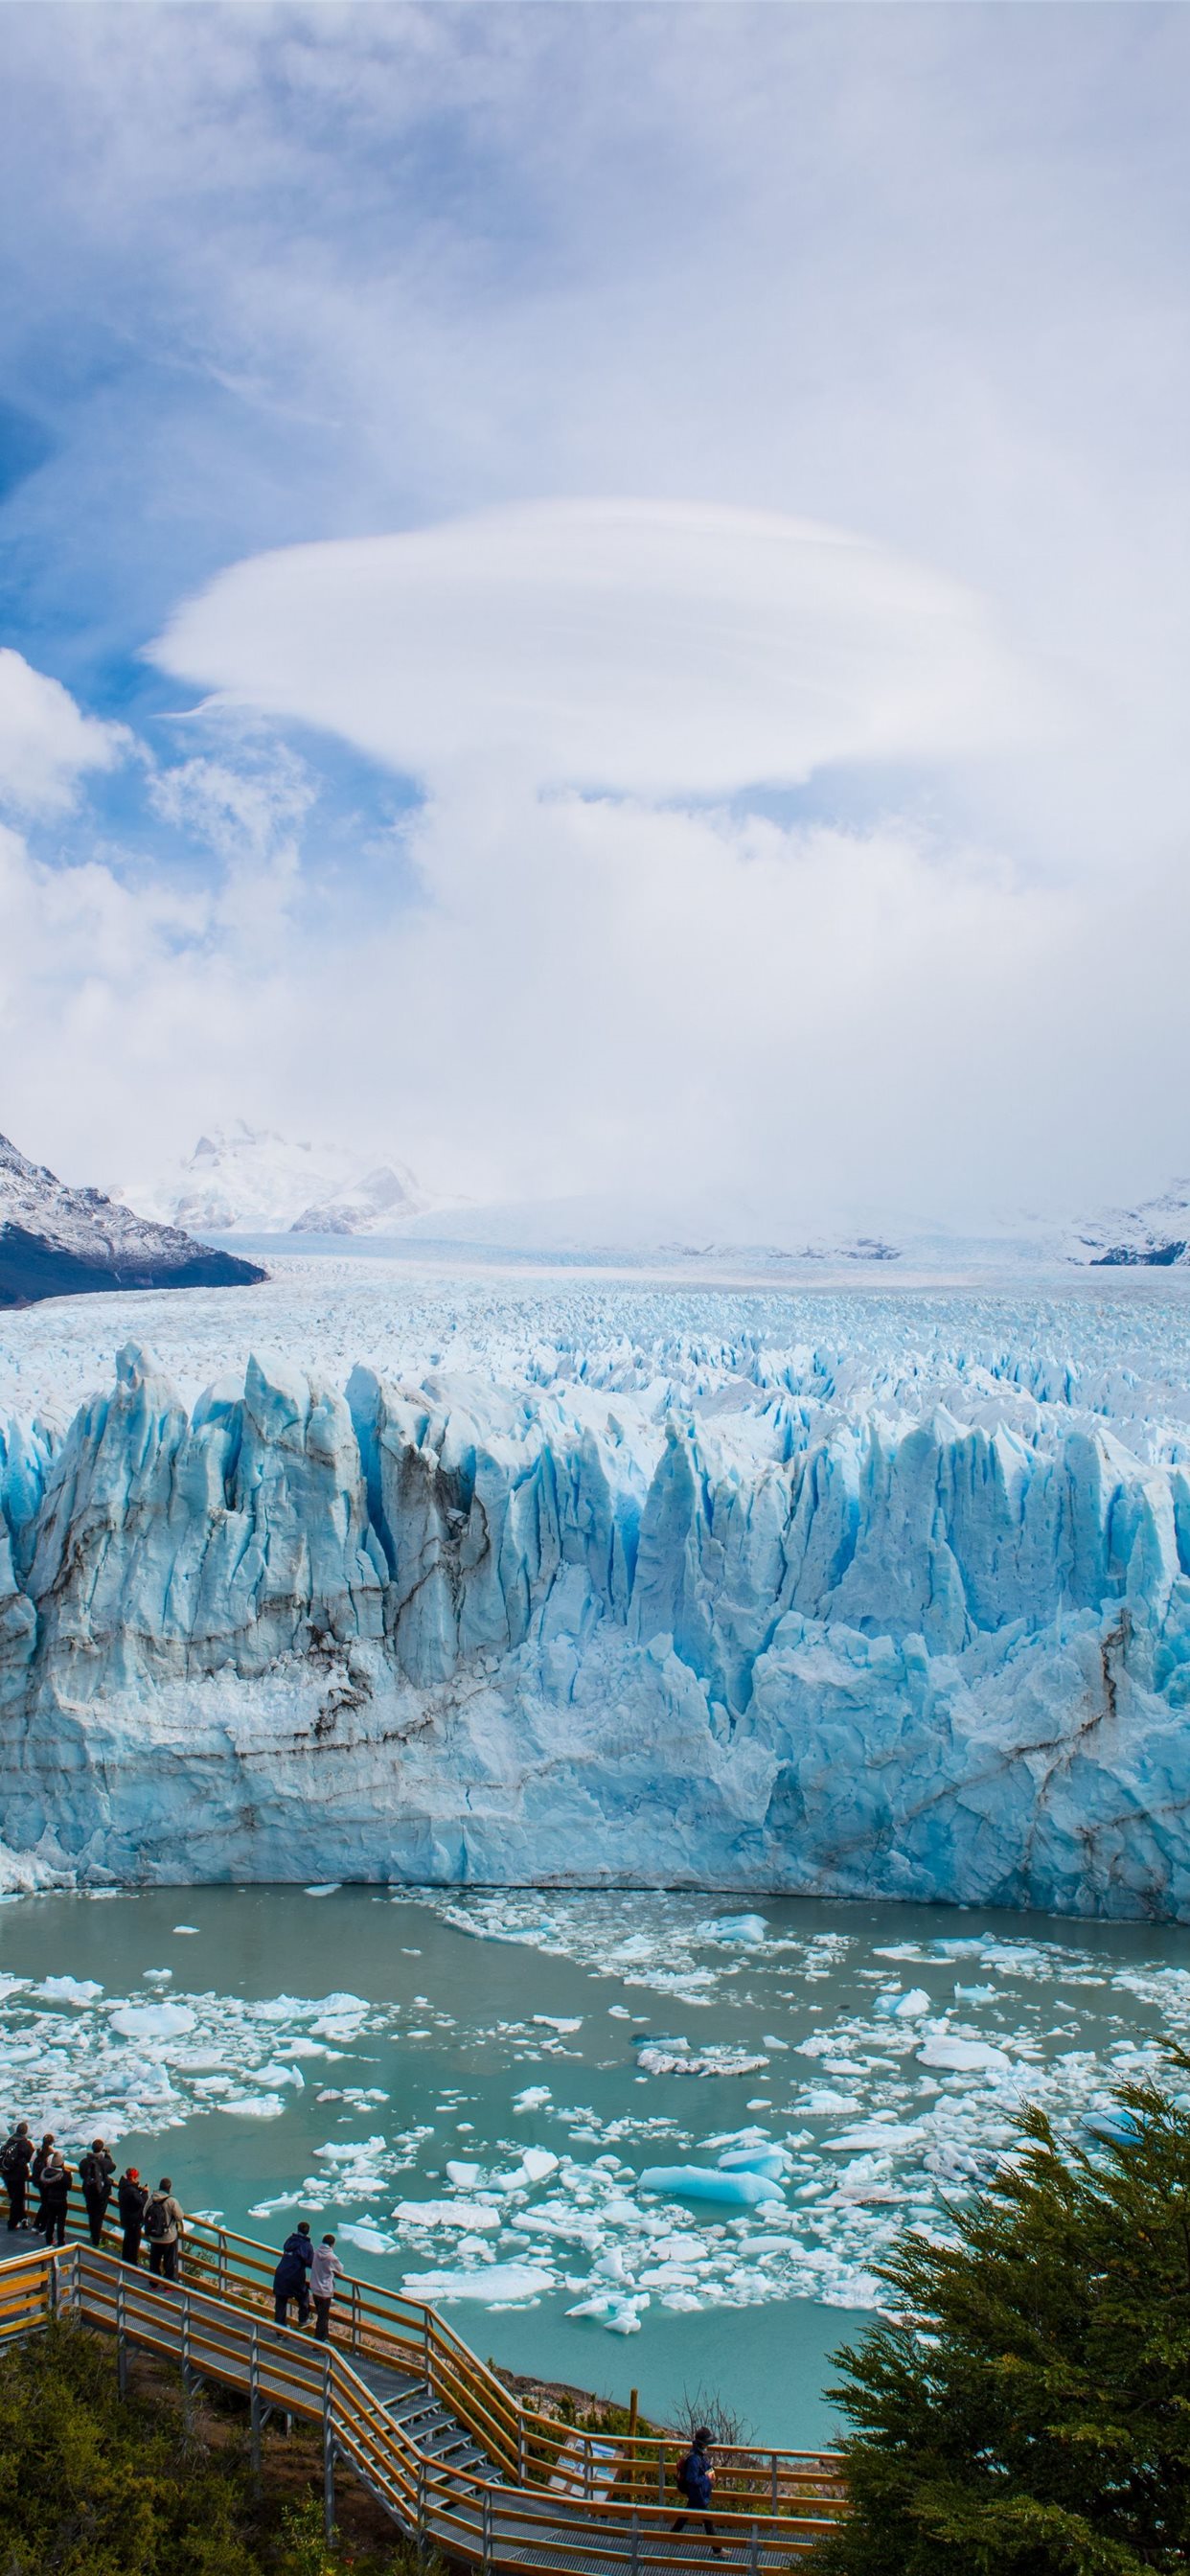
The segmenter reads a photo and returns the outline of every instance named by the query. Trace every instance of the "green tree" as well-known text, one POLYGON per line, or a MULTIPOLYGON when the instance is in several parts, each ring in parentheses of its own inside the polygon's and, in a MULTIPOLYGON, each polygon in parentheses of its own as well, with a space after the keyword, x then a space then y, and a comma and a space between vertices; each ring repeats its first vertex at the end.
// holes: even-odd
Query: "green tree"
MULTIPOLYGON (((1149 2082, 1115 2089, 1117 2136, 1088 2151, 1059 2147, 1042 2112, 1030 2108, 1018 2122, 1022 2143, 981 2196, 952 2214, 957 2243, 945 2247, 909 2233, 880 2272, 892 2294, 890 2318, 834 2358, 851 2383, 833 2392, 854 2427, 843 2446, 851 2511, 809 2562, 824 2576, 1089 2576, 1132 2576, 1190 2566, 1190 2114, 1149 2082)), ((1175 2066, 1190 2072, 1190 2056, 1170 2049, 1175 2066)))

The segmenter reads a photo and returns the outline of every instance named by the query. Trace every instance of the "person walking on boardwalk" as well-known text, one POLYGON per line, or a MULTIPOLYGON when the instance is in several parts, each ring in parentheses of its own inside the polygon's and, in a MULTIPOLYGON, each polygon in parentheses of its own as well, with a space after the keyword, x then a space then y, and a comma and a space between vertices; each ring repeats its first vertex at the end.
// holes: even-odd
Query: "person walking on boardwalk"
POLYGON ((130 2166, 120 2178, 117 2189, 117 2207, 123 2235, 121 2259, 126 2264, 138 2265, 144 2225, 145 2210, 149 2195, 147 2186, 141 2182, 138 2169, 130 2166))
POLYGON ((0 2176, 8 2191, 9 2203, 8 2232, 15 2232, 27 2226, 28 2191, 30 2170, 34 2152, 27 2121, 19 2121, 0 2151, 0 2176))
POLYGON ((80 2159, 79 2174, 84 2194, 91 2244, 97 2247, 101 2241, 105 2216, 111 2196, 116 2166, 102 2139, 97 2137, 91 2143, 90 2150, 80 2159))
POLYGON ((304 2326, 309 2318, 309 2280, 314 2251, 311 2239, 309 2222, 299 2222, 298 2227, 286 2240, 274 2274, 274 2299, 275 2321, 284 2327, 288 2321, 288 2308, 291 2301, 297 2301, 299 2327, 304 2326))
MULTIPOLYGON (((715 2538, 715 2528, 709 2514, 715 2473, 710 2454, 711 2434, 708 2428, 700 2427, 695 2430, 690 2451, 680 2462, 676 2473, 678 2486, 693 2513, 702 2515, 706 2534, 712 2540, 712 2554, 719 2557, 723 2553, 715 2538)), ((689 2516, 683 2512, 672 2524, 673 2533, 684 2532, 689 2516)))
POLYGON ((336 2279, 342 2276, 344 2268, 335 2252, 335 2236, 327 2233, 313 2253, 310 2284, 316 2318, 315 2341, 329 2341, 330 2318, 336 2279))
POLYGON ((39 2222, 42 2226, 47 2246, 65 2246, 69 2187, 73 2177, 70 2168, 52 2144, 42 2165, 39 2182, 40 2194, 39 2222))
POLYGON ((176 2283, 179 2278, 180 2243, 185 2231, 185 2218, 180 2204, 173 2196, 171 2179, 163 2176, 156 2190, 148 2195, 144 2211, 144 2232, 149 2244, 149 2269, 151 2275, 176 2283))

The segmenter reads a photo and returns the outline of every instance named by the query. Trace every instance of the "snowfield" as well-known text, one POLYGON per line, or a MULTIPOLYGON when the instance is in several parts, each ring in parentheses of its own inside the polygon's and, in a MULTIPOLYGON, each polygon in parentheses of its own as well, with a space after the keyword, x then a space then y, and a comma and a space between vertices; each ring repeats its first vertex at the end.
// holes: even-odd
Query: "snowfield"
POLYGON ((707 1887, 1041 1906, 1072 1914, 1190 1916, 1190 1307, 1170 1280, 1046 1298, 936 1293, 743 1293, 581 1279, 437 1277, 394 1261, 297 1259, 251 1290, 98 1297, 5 1318, 1 1360, 0 1706, 4 1715, 4 1830, 14 1884, 221 1878, 707 1887))

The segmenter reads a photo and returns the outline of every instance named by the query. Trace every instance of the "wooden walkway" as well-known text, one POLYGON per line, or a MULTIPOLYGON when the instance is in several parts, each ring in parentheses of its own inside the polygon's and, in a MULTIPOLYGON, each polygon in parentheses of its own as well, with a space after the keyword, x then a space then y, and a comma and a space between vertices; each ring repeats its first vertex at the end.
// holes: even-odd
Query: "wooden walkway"
POLYGON ((53 2253, 36 2242, 5 2260, 0 2236, 0 2344, 41 2330, 52 2315, 68 2316, 114 2337, 121 2387, 132 2348, 151 2352, 178 2367, 188 2394, 204 2379, 238 2391, 247 2401, 256 2458, 268 2415, 279 2412, 321 2427, 327 2531, 333 2531, 336 2470, 356 2475, 406 2535, 460 2563, 542 2576, 712 2576, 713 2569, 777 2570, 823 2535, 845 2506, 838 2461, 831 2454, 720 2448, 712 2537, 695 2524, 679 2535, 671 2529, 680 2508, 673 2473, 685 2444, 652 2436, 608 2437, 579 2432, 517 2401, 433 2311, 371 2284, 343 2281, 335 2310, 336 2341, 325 2345, 272 2319, 271 2276, 277 2253, 225 2231, 195 2225, 186 2237, 184 2281, 175 2287, 78 2240, 53 2253))

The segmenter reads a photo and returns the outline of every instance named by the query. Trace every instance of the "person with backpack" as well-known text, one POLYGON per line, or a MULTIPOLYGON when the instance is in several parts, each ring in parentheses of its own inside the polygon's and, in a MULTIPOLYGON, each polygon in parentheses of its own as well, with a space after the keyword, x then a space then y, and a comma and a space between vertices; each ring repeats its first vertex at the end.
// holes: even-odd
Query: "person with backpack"
MULTIPOLYGON (((678 2486, 692 2512, 702 2514, 705 2532, 712 2541, 712 2555, 719 2556, 724 2553, 715 2538, 715 2529, 709 2513, 715 2474, 710 2454, 711 2434, 708 2428, 700 2427, 695 2430, 690 2451, 678 2464, 676 2478, 678 2486)), ((674 2533, 683 2532, 689 2515, 682 2513, 671 2526, 674 2533)))
POLYGON ((42 2185, 42 2180, 47 2162, 54 2154, 54 2133, 45 2133, 32 2158, 30 2176, 33 2187, 39 2191, 39 2201, 33 2222, 34 2230, 45 2234, 47 2226, 47 2216, 42 2185))
POLYGON ((180 2241, 185 2229, 184 2214, 179 2203, 173 2196, 171 2179, 163 2176, 155 2192, 148 2194, 144 2211, 144 2232, 149 2244, 149 2268, 151 2276, 177 2282, 179 2278, 179 2255, 180 2241))
POLYGON ((335 2252, 335 2236, 327 2233, 314 2251, 310 2279, 310 2284, 316 2318, 315 2341, 329 2341, 330 2314, 334 2296, 336 2279, 342 2276, 344 2268, 335 2252))
POLYGON ((53 2145, 43 2163, 39 2181, 40 2195, 39 2222, 42 2226, 47 2246, 65 2246, 69 2188, 73 2177, 71 2170, 53 2145))
POLYGON ((34 2152, 27 2122, 20 2120, 0 2150, 0 2178, 4 2181, 9 2197, 8 2232, 24 2230, 28 2223, 27 2217, 29 2174, 34 2152))
POLYGON ((80 2159, 79 2176, 82 2184, 92 2246, 98 2247, 101 2241, 105 2216, 112 2193, 112 2179, 116 2170, 115 2161, 106 2148, 102 2138, 94 2138, 89 2151, 80 2159))
POLYGON ((309 2222, 299 2222, 297 2229, 287 2238, 274 2274, 274 2303, 276 2323, 283 2326, 288 2323, 289 2302, 296 2300, 299 2327, 305 2326, 309 2317, 309 2276, 314 2257, 309 2222))
POLYGON ((117 2190, 118 2213, 123 2233, 121 2260, 127 2264, 138 2265, 149 2188, 141 2183, 138 2169, 130 2166, 120 2178, 117 2190))

